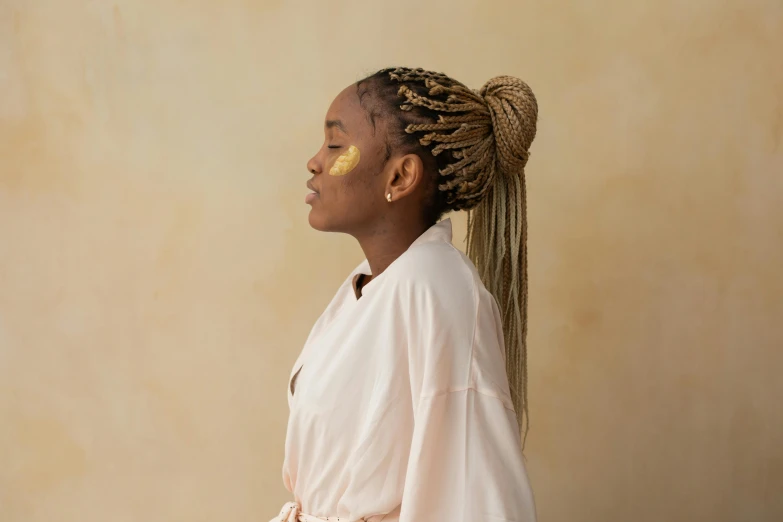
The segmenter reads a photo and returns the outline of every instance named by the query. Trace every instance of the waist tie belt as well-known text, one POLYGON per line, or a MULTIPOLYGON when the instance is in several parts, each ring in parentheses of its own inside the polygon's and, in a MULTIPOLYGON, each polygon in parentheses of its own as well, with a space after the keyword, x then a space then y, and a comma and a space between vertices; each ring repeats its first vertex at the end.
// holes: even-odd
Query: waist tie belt
POLYGON ((283 507, 279 515, 270 522, 347 522, 350 520, 346 517, 318 517, 300 512, 299 504, 295 502, 288 502, 283 507))

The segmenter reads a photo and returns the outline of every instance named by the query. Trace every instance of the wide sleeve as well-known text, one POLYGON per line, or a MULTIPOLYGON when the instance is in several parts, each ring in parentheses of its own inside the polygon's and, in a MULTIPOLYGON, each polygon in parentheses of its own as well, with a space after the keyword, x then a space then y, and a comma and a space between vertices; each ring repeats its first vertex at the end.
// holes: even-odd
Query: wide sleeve
POLYGON ((426 284, 412 286, 407 301, 410 311, 408 353, 414 427, 400 511, 400 522, 535 522, 534 501, 523 458, 518 425, 509 393, 505 369, 503 339, 500 315, 495 300, 477 279, 476 275, 442 262, 437 272, 428 271, 426 284))
POLYGON ((486 395, 473 388, 420 398, 415 413, 415 425, 400 513, 400 522, 475 522, 494 521, 535 522, 534 502, 523 460, 515 415, 499 398, 486 395))

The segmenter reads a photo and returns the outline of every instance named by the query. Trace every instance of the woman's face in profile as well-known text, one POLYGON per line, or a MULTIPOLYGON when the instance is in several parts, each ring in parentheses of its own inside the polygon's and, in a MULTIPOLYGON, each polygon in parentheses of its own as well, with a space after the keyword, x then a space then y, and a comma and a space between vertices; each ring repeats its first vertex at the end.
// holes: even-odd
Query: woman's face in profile
POLYGON ((312 192, 307 195, 306 202, 312 206, 309 216, 309 225, 318 230, 361 234, 363 226, 369 228, 384 214, 386 201, 384 192, 387 180, 383 167, 386 152, 385 139, 386 132, 384 123, 377 120, 374 127, 370 121, 367 112, 360 104, 356 85, 352 84, 339 94, 328 109, 324 124, 325 139, 320 149, 307 163, 308 170, 313 176, 308 182, 308 187, 312 192))

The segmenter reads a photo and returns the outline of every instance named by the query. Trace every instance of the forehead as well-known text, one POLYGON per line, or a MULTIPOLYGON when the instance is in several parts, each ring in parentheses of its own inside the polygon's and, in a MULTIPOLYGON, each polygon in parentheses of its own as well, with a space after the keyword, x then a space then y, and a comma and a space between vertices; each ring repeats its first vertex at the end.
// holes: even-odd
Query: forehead
POLYGON ((331 121, 341 121, 349 134, 356 134, 366 130, 367 122, 365 116, 365 112, 359 100, 356 84, 352 84, 339 93, 330 106, 327 112, 325 124, 331 121))

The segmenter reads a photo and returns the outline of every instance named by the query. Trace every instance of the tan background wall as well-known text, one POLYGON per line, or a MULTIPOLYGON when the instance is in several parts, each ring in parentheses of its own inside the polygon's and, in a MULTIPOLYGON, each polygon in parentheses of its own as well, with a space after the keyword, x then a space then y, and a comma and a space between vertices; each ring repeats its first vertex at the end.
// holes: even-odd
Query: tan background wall
POLYGON ((515 74, 529 81, 540 98, 541 123, 529 170, 530 217, 532 430, 526 452, 542 521, 770 521, 783 519, 783 93, 783 4, 778 0, 557 1, 327 2, 239 1, 0 1, 0 522, 183 521, 267 521, 288 498, 280 482, 287 373, 311 325, 361 254, 349 238, 321 235, 308 229, 304 200, 305 162, 320 144, 322 119, 331 98, 349 82, 388 64, 419 65, 444 71, 477 88, 492 75, 515 74))

